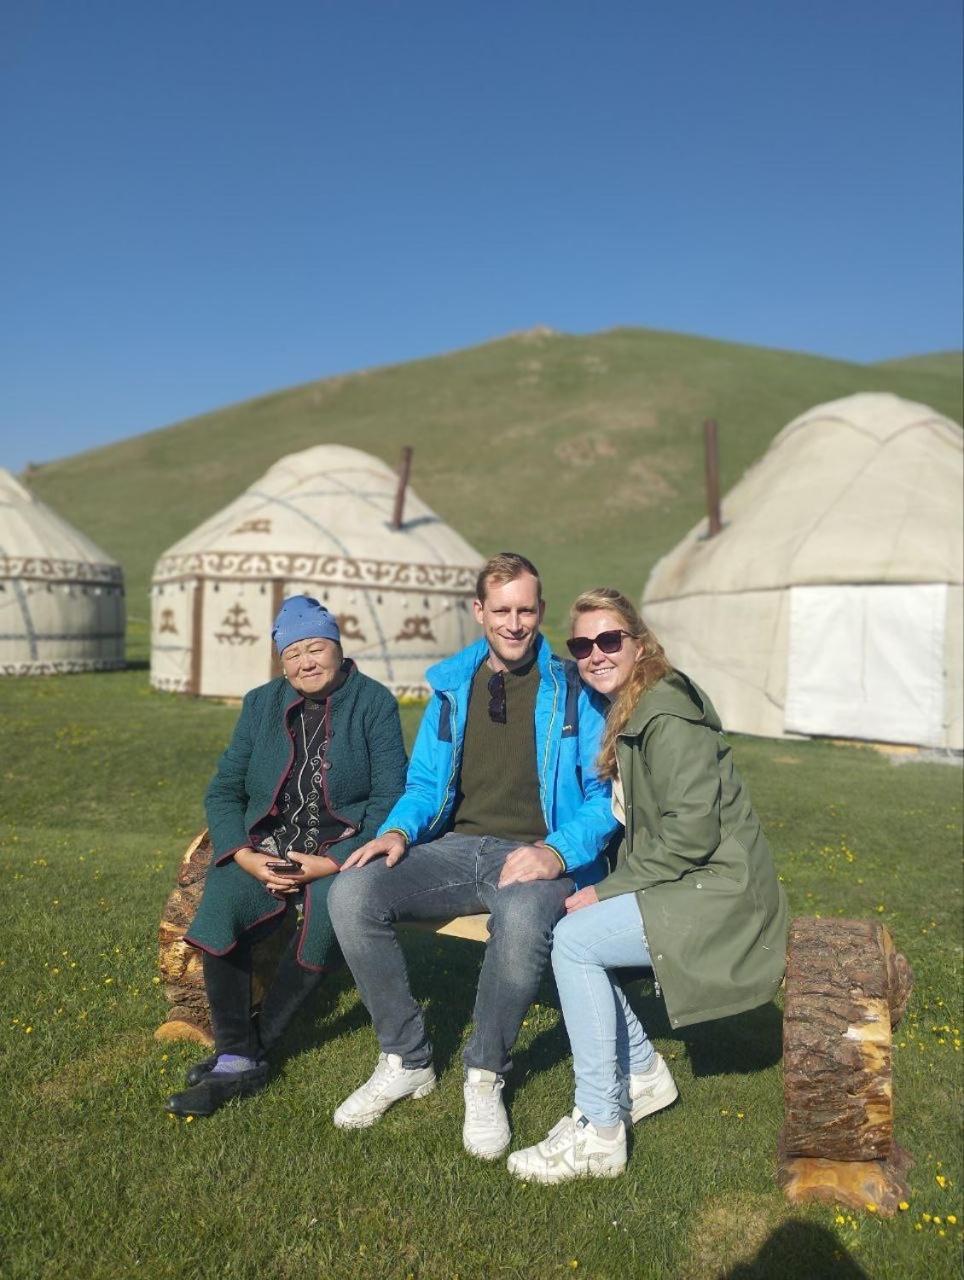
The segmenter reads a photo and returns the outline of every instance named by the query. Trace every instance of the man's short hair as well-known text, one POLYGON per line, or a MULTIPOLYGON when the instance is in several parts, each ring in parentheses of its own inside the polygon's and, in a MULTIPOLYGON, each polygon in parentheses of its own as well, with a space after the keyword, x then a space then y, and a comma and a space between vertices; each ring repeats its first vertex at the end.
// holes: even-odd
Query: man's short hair
POLYGON ((529 573, 537 580, 538 600, 542 601, 542 587, 540 574, 535 566, 530 560, 518 553, 504 551, 493 555, 483 566, 479 573, 476 584, 476 598, 480 603, 484 603, 488 589, 492 585, 499 586, 529 573))

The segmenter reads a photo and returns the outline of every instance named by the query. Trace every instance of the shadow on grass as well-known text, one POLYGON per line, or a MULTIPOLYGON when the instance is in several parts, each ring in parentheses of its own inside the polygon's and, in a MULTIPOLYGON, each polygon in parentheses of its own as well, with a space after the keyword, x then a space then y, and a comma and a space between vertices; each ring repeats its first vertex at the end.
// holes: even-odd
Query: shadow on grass
MULTIPOLYGON (((683 1032, 670 1027, 663 999, 654 994, 650 970, 622 970, 620 976, 630 1003, 649 1035, 655 1039, 677 1041, 686 1050, 695 1077, 750 1073, 768 1069, 780 1061, 782 1054, 782 1012, 773 1002, 743 1014, 687 1027, 683 1032)), ((568 1057, 570 1050, 564 1025, 561 1020, 557 1028, 541 1033, 525 1051, 515 1055, 516 1065, 532 1070, 543 1070, 568 1057)), ((543 980, 539 1002, 561 1008, 551 969, 543 980)))
POLYGON ((764 1243, 753 1260, 739 1264, 721 1276, 719 1280, 771 1280, 775 1277, 788 1280, 868 1280, 868 1273, 857 1264, 833 1234, 817 1224, 791 1220, 778 1227, 764 1243))
MULTIPOLYGON (((782 1013, 773 1002, 737 1016, 691 1026, 680 1032, 670 1027, 663 999, 654 994, 650 970, 622 970, 621 979, 631 1004, 650 1036, 659 1040, 675 1040, 686 1049, 695 1078, 750 1073, 768 1069, 780 1061, 782 1050, 782 1013)), ((401 935, 414 996, 423 1004, 437 1072, 444 1072, 455 1064, 471 1020, 484 950, 477 943, 404 931, 401 935)), ((286 1035, 280 1061, 371 1026, 368 1012, 358 998, 333 1021, 326 1014, 353 985, 349 971, 344 967, 325 981, 286 1035)), ((529 1074, 547 1070, 570 1057, 570 1046, 562 1019, 554 1028, 539 1033, 528 1046, 515 1052, 513 1079, 520 1082, 529 1074)), ((551 969, 547 967, 538 996, 540 1004, 561 1008, 551 969)))
POLYGON ((780 1062, 782 1054, 782 1014, 775 1004, 771 1003, 736 1016, 687 1028, 684 1041, 695 1077, 747 1073, 765 1070, 780 1062))
POLYGON ((663 1000, 655 995, 649 970, 623 970, 621 976, 623 985, 632 1006, 649 1035, 659 1039, 677 1040, 686 1050, 695 1077, 749 1073, 768 1069, 780 1061, 782 1056, 782 1012, 773 1002, 738 1015, 696 1024, 677 1031, 670 1026, 663 1000))
POLYGON ((346 990, 355 991, 349 970, 344 966, 325 978, 318 988, 298 1012, 280 1042, 275 1059, 275 1070, 280 1071, 288 1060, 371 1025, 369 1015, 360 1000, 355 999, 346 1010, 332 1018, 333 1010, 346 990))
MULTIPOLYGON (((433 1060, 438 1073, 445 1071, 457 1057, 465 1031, 471 1020, 483 952, 478 944, 447 938, 440 942, 432 937, 403 931, 400 936, 408 965, 413 996, 423 1005, 428 1032, 433 1044, 433 1060)), ((346 991, 355 991, 351 975, 346 965, 325 979, 294 1020, 281 1043, 278 1067, 287 1059, 371 1026, 371 1019, 364 1005, 357 996, 346 1010, 332 1019, 331 1011, 346 991)))

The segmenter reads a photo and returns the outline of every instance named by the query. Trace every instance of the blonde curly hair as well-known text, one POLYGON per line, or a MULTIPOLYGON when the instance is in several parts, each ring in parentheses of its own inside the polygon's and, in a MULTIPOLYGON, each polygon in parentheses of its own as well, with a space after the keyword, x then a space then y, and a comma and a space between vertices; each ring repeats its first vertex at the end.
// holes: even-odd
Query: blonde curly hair
POLYGON ((642 694, 672 670, 660 643, 649 629, 628 597, 613 587, 596 587, 580 593, 570 608, 570 629, 574 626, 577 617, 588 612, 604 611, 615 615, 620 620, 621 628, 643 646, 626 684, 618 693, 611 705, 597 763, 599 777, 613 779, 617 773, 615 748, 618 735, 622 731, 642 694))

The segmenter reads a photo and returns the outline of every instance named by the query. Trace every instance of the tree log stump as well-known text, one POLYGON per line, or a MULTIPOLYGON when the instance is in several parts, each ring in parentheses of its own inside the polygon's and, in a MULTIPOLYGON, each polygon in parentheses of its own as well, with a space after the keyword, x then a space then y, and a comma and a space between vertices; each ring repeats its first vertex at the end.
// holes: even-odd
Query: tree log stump
MULTIPOLYGON (((210 1048, 214 1043, 203 977, 201 953, 183 940, 199 904, 212 853, 208 832, 205 828, 190 844, 181 859, 175 887, 167 899, 159 927, 159 969, 165 995, 170 1006, 167 1019, 153 1034, 158 1040, 188 1040, 210 1048)), ((255 946, 252 994, 255 1003, 259 1002, 276 969, 281 952, 294 927, 294 912, 288 911, 281 928, 255 946)))
POLYGON ((785 1122, 779 1146, 779 1180, 790 1199, 841 1200, 857 1209, 873 1202, 881 1212, 893 1212, 908 1192, 903 1177, 912 1160, 894 1144, 891 1060, 892 1030, 904 1012, 914 979, 906 959, 895 950, 887 928, 874 922, 802 917, 792 921, 789 938, 784 1021, 784 1078, 785 1122))

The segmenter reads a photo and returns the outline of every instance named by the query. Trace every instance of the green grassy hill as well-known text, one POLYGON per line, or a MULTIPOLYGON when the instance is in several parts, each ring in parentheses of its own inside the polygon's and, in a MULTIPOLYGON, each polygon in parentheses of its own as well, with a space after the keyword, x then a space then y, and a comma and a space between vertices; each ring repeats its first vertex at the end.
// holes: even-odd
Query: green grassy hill
POLYGON ((703 513, 701 423, 709 415, 721 422, 722 484, 729 488, 786 422, 813 404, 865 390, 885 390, 926 402, 960 422, 962 414, 962 382, 946 357, 870 366, 655 331, 622 329, 581 337, 536 330, 447 355, 291 388, 38 468, 27 478, 34 492, 125 563, 135 650, 141 651, 150 571, 159 553, 259 477, 280 455, 324 442, 348 443, 395 463, 402 443, 415 445, 413 483, 420 495, 484 553, 512 547, 528 553, 543 569, 549 601, 548 631, 559 634, 568 602, 579 589, 607 579, 638 595, 655 560, 703 513))
POLYGON ((948 375, 956 379, 959 384, 964 376, 964 352, 954 350, 899 358, 881 362, 879 367, 888 368, 910 372, 935 373, 948 375))

